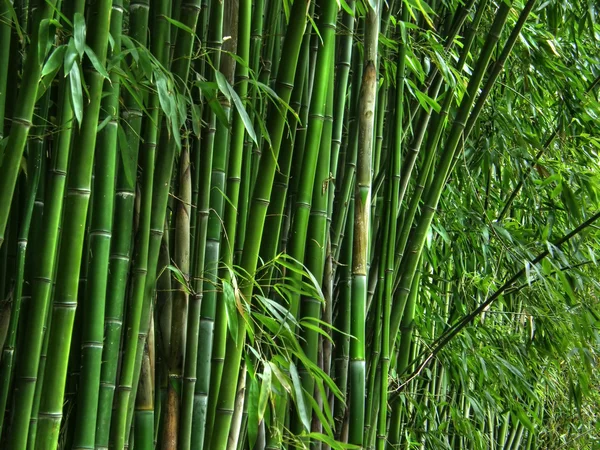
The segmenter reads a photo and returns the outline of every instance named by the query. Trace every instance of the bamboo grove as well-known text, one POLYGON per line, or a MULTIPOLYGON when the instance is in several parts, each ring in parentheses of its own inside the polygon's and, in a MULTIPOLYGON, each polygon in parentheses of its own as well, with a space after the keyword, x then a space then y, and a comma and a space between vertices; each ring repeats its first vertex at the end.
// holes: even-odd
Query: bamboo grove
POLYGON ((589 449, 598 444, 600 282, 598 269, 600 198, 600 13, 594 0, 256 0, 0 0, 0 439, 0 447, 12 450, 72 449, 253 450, 290 448, 333 449, 589 449))

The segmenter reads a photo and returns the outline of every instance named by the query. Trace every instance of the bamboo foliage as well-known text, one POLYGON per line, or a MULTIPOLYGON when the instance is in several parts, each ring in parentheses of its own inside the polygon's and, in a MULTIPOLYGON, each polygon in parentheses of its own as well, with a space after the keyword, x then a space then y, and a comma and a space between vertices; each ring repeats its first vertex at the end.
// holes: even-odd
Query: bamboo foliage
POLYGON ((597 444, 598 266, 598 162, 599 12, 592 1, 557 2, 475 0, 442 2, 185 0, 109 0, 65 2, 0 1, 0 406, 0 447, 14 449, 217 449, 221 450, 458 448, 481 449, 592 448, 597 444))

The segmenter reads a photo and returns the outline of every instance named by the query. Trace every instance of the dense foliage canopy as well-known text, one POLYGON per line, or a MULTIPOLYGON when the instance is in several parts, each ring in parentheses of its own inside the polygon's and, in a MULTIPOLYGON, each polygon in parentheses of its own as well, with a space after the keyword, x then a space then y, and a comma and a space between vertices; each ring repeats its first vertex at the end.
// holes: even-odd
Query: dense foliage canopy
POLYGON ((10 449, 252 450, 289 448, 442 449, 600 449, 599 301, 600 133, 600 13, 595 0, 171 0, 0 0, 0 411, 0 447, 10 449))

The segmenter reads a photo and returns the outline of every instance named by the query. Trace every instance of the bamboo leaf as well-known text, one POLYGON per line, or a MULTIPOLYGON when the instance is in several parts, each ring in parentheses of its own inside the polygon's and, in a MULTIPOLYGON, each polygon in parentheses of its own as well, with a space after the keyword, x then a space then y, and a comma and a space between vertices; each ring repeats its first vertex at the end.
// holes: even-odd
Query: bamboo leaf
POLYGON ((346 449, 351 450, 360 450, 361 447, 356 445, 336 441, 332 438, 324 434, 315 432, 308 433, 309 438, 322 442, 328 445, 332 448, 337 450, 338 449, 342 450, 346 449))
POLYGON ((169 265, 165 268, 168 270, 172 273, 175 279, 176 279, 180 286, 182 286, 187 293, 189 294, 193 293, 189 287, 189 283, 186 277, 177 266, 169 265))
POLYGON ((223 283, 223 287, 225 303, 228 329, 234 342, 237 338, 238 328, 238 309, 237 307, 234 289, 228 281, 224 280, 223 283))
POLYGON ((254 377, 250 377, 250 386, 249 386, 247 403, 248 405, 248 441, 250 445, 250 448, 254 448, 257 439, 260 420, 258 412, 259 398, 259 385, 258 380, 254 377))
POLYGON ((40 100, 51 85, 52 82, 63 65, 64 57, 67 49, 67 45, 61 45, 54 50, 42 68, 41 77, 36 97, 36 101, 40 100))
POLYGON ((221 72, 217 70, 215 73, 216 82, 220 92, 229 100, 231 100, 230 87, 230 86, 225 77, 221 72))
POLYGON ((51 44, 50 39, 50 19, 44 19, 40 21, 38 35, 38 60, 41 65, 45 59, 46 54, 51 44))
POLYGON ((106 79, 110 79, 109 75, 103 65, 101 64, 96 55, 93 51, 89 46, 85 45, 85 54, 87 55, 96 71, 106 79))
POLYGON ((171 24, 175 26, 175 27, 187 32, 187 33, 194 34, 194 31, 190 28, 181 22, 178 21, 172 18, 165 15, 161 16, 171 24))
POLYGON ((73 64, 69 74, 71 93, 71 97, 73 108, 74 113, 77 121, 80 126, 82 121, 83 115, 83 98, 82 83, 81 76, 78 64, 73 64))
POLYGON ((44 65, 41 72, 41 76, 44 77, 52 73, 56 74, 62 65, 63 64, 64 56, 67 50, 67 45, 61 45, 54 50, 44 65))
POLYGON ((298 373, 296 367, 293 362, 290 361, 289 366, 292 382, 294 389, 294 396, 298 412, 303 426, 306 431, 310 431, 310 421, 308 412, 305 403, 304 395, 302 387, 298 373))
POLYGON ((252 122, 245 109, 240 98, 231 85, 227 84, 230 94, 231 98, 232 98, 237 111, 241 118, 248 134, 254 143, 258 145, 256 134, 253 127, 252 122))
POLYGON ((114 119, 114 116, 110 115, 108 115, 102 120, 104 121, 100 122, 97 128, 97 133, 99 133, 107 126, 110 121, 114 119))
POLYGON ((268 404, 269 397, 272 387, 272 374, 271 367, 268 363, 263 365, 263 369, 262 380, 260 390, 260 394, 258 400, 258 421, 259 423, 263 420, 265 411, 268 404))
POLYGON ((75 46, 80 58, 82 58, 84 54, 85 48, 86 28, 85 19, 81 13, 77 12, 74 15, 74 27, 73 34, 75 46))
POLYGON ((66 77, 69 74, 78 57, 78 54, 75 45, 74 41, 71 37, 67 45, 67 49, 64 55, 64 71, 66 77))
POLYGON ((306 396, 310 404, 320 423, 328 436, 333 436, 333 432, 323 412, 317 403, 313 396, 306 396))

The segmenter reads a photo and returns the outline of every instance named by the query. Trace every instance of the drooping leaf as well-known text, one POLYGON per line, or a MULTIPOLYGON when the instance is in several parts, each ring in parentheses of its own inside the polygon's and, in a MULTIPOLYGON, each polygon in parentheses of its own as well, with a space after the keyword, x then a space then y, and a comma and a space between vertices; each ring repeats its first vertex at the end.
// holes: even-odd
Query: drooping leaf
POLYGON ((82 58, 84 54, 85 49, 86 33, 86 26, 85 19, 81 13, 77 12, 74 15, 74 29, 73 34, 75 47, 78 53, 80 58, 82 58))
POLYGON ((71 94, 71 99, 74 113, 77 121, 80 126, 82 122, 83 116, 83 97, 82 82, 80 70, 78 64, 73 64, 69 73, 70 84, 71 94))
POLYGON ((85 45, 84 50, 86 55, 87 55, 96 71, 101 74, 103 78, 108 79, 109 79, 109 75, 103 65, 101 64, 96 55, 93 51, 89 46, 85 45))
POLYGON ((238 328, 238 312, 235 295, 234 289, 228 281, 224 280, 223 285, 224 299, 226 308, 225 309, 227 317, 227 321, 228 329, 234 342, 237 338, 238 328))
POLYGON ((310 431, 310 421, 308 411, 305 404, 304 394, 298 373, 296 367, 293 362, 290 361, 289 366, 290 373, 294 390, 294 397, 296 404, 297 410, 303 426, 306 431, 310 431))

